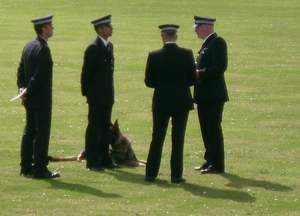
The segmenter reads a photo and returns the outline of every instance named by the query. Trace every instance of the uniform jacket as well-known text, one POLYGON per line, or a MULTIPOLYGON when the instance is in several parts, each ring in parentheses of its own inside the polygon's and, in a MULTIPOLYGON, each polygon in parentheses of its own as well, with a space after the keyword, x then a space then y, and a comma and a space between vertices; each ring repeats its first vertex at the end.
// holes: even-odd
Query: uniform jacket
POLYGON ((53 64, 51 55, 50 50, 48 46, 46 41, 39 37, 36 38, 36 39, 30 42, 24 47, 20 63, 18 68, 17 75, 17 86, 20 88, 27 88, 26 100, 24 100, 24 105, 28 107, 36 108, 47 107, 51 107, 52 99, 52 72, 53 64))
POLYGON ((109 41, 107 48, 98 36, 95 41, 88 46, 85 52, 84 57, 84 61, 82 69, 81 80, 81 87, 82 95, 87 97, 88 104, 92 102, 101 104, 112 105, 114 102, 114 83, 113 78, 114 64, 113 45, 109 41))
POLYGON ((224 76, 224 73, 227 68, 227 46, 225 40, 214 33, 205 41, 200 50, 196 62, 196 69, 203 69, 206 71, 202 73, 201 72, 194 89, 194 99, 196 104, 205 103, 213 103, 224 102, 229 100, 227 89, 224 76))
POLYGON ((148 57, 145 74, 145 82, 146 86, 156 89, 154 91, 152 107, 152 111, 167 111, 172 112, 189 110, 193 108, 193 101, 189 87, 195 83, 195 67, 194 58, 191 50, 178 47, 176 44, 165 44, 163 48, 159 50, 150 52, 148 57))

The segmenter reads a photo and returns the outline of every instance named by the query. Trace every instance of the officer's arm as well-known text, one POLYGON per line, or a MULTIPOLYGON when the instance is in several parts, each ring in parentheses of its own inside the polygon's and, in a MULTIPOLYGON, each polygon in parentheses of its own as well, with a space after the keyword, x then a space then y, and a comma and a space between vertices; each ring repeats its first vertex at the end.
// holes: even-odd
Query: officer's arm
POLYGON ((145 83, 147 87, 154 88, 155 86, 155 76, 153 68, 153 59, 150 53, 149 53, 146 66, 145 75, 145 83))
POLYGON ((33 92, 39 91, 40 88, 45 85, 46 80, 47 82, 47 78, 49 75, 50 65, 50 61, 51 57, 50 56, 50 52, 49 48, 43 47, 39 52, 38 56, 37 57, 37 64, 35 70, 35 71, 31 77, 27 86, 27 95, 30 95, 35 93, 33 92))
POLYGON ((22 55, 19 65, 17 72, 17 85, 19 89, 22 88, 24 88, 26 85, 25 80, 24 65, 24 59, 23 55, 22 55))
POLYGON ((223 39, 219 38, 214 42, 212 49, 212 63, 210 67, 204 68, 199 70, 198 72, 200 77, 209 79, 210 78, 216 78, 223 75, 223 74, 227 68, 228 61, 227 56, 227 47, 226 43, 223 39))
POLYGON ((93 71, 95 67, 96 57, 96 47, 92 46, 89 46, 86 50, 84 55, 84 59, 81 76, 81 91, 83 96, 87 96, 90 88, 91 86, 92 77, 93 71))
POLYGON ((190 51, 189 53, 188 51, 187 66, 187 71, 188 85, 191 86, 195 84, 196 82, 196 67, 194 57, 192 51, 190 51))

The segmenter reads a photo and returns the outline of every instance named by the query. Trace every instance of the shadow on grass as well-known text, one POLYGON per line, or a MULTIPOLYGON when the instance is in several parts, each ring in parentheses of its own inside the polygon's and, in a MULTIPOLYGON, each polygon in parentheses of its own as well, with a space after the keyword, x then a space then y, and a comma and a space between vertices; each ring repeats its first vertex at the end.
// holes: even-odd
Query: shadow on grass
POLYGON ((51 184, 51 186, 55 189, 67 190, 76 192, 83 193, 99 197, 106 198, 117 198, 122 197, 118 194, 112 193, 107 193, 102 191, 95 188, 90 187, 85 185, 72 183, 69 183, 58 180, 51 179, 47 179, 43 181, 45 181, 51 184))
POLYGON ((121 181, 131 182, 132 183, 146 185, 157 185, 157 186, 171 189, 174 188, 181 188, 195 195, 195 196, 199 196, 207 198, 220 199, 225 199, 234 201, 238 202, 242 202, 246 203, 247 202, 252 203, 250 202, 255 202, 256 198, 250 195, 249 193, 240 191, 232 190, 221 189, 208 187, 190 183, 188 182, 181 184, 172 184, 165 180, 156 179, 154 182, 146 182, 144 179, 144 175, 133 173, 128 172, 123 170, 118 169, 113 171, 107 172, 106 173, 111 175, 117 179, 121 181))
POLYGON ((240 191, 220 189, 203 186, 198 185, 189 183, 188 182, 182 185, 182 186, 184 190, 188 191, 197 196, 200 196, 208 198, 219 199, 225 199, 234 201, 239 202, 247 203, 248 202, 250 203, 255 202, 256 198, 251 195, 248 193, 240 191))
POLYGON ((268 181, 262 180, 258 180, 247 178, 240 177, 240 176, 228 173, 224 173, 226 174, 220 175, 230 181, 226 186, 232 187, 234 188, 253 187, 258 187, 273 191, 282 191, 282 192, 286 191, 290 191, 293 189, 291 188, 281 184, 275 183, 268 181))

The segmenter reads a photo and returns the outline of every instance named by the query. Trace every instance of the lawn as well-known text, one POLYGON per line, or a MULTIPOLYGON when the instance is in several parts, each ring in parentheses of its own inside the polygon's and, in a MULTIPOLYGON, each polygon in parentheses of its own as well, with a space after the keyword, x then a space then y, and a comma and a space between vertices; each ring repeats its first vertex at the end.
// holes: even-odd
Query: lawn
POLYGON ((0 162, 0 203, 1 215, 174 215, 251 216, 300 216, 300 159, 300 73, 300 24, 300 5, 298 0, 235 0, 187 1, 101 0, 0 0, 0 162), (226 75, 230 100, 225 106, 223 122, 223 128, 225 140, 226 174, 218 175, 201 175, 192 169, 203 162, 203 146, 196 111, 190 113, 185 143, 185 167, 184 173, 187 183, 180 185, 170 184, 170 129, 166 138, 159 177, 155 183, 144 182, 144 168, 125 168, 98 173, 87 171, 84 163, 70 162, 49 164, 49 169, 60 171, 62 178, 53 180, 35 180, 19 176, 19 149, 24 123, 24 110, 19 102, 10 103, 9 98, 16 94, 16 73, 22 49, 27 42, 35 37, 30 19, 49 14, 54 14, 54 36, 49 41, 54 62, 53 99, 53 114, 49 153, 53 155, 75 155, 84 147, 84 137, 87 120, 87 106, 80 92, 80 75, 85 47, 96 37, 90 21, 101 16, 112 14, 114 32, 111 40, 114 44, 116 61, 115 76, 116 101, 113 111, 113 120, 118 118, 122 132, 128 136, 138 157, 146 160, 150 141, 152 128, 151 105, 152 90, 144 86, 144 71, 148 52, 161 47, 160 33, 157 26, 166 23, 175 23, 180 25, 178 45, 192 49, 196 56, 202 42, 197 39, 193 27, 193 15, 208 15, 217 18, 215 29, 228 43, 229 65, 226 75))

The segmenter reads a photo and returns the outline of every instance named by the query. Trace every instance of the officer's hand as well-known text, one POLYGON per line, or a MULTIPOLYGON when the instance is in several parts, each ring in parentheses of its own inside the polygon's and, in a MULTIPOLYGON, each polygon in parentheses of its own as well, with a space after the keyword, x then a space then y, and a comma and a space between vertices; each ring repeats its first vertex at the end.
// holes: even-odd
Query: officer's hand
POLYGON ((21 98, 22 100, 26 100, 26 98, 27 88, 20 88, 19 91, 20 96, 21 94, 21 98))

